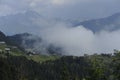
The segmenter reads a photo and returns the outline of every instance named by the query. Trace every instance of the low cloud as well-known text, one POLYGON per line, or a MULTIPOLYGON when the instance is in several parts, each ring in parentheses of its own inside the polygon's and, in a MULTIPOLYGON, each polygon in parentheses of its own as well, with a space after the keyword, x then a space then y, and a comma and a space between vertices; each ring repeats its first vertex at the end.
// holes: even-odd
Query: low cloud
POLYGON ((119 33, 120 35, 120 30, 111 32, 107 31, 102 31, 98 33, 94 33, 90 30, 86 29, 84 26, 70 27, 65 24, 61 23, 61 24, 56 25, 52 27, 48 27, 40 31, 41 32, 40 34, 42 35, 40 35, 45 42, 49 44, 55 44, 53 45, 61 47, 64 51, 65 53, 62 54, 69 55, 78 55, 76 56, 81 55, 87 54, 100 53, 98 54, 103 53, 112 53, 114 49, 118 49, 118 50, 120 49, 120 45, 119 44, 120 40, 119 33))

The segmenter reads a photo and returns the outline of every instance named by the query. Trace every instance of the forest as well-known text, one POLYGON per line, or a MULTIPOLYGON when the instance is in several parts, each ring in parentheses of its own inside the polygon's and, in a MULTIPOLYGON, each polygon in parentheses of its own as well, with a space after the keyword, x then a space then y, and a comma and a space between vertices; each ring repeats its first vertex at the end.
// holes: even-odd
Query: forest
POLYGON ((35 61, 31 59, 29 59, 24 56, 2 55, 4 54, 0 53, 0 80, 120 80, 120 51, 116 50, 115 49, 113 54, 98 54, 88 55, 86 54, 83 56, 78 57, 74 56, 58 56, 60 57, 53 60, 47 60, 40 62, 35 61))

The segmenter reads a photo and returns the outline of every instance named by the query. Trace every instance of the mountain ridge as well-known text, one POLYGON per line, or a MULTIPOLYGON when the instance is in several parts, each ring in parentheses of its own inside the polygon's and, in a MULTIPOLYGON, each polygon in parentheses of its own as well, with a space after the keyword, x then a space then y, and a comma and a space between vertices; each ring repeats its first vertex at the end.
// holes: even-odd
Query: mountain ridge
POLYGON ((116 13, 116 14, 111 15, 113 16, 104 17, 106 18, 94 19, 85 21, 76 23, 74 26, 77 26, 82 25, 86 28, 92 30, 94 32, 98 32, 103 30, 114 31, 118 29, 120 29, 120 13, 116 13))
POLYGON ((110 16, 104 18, 94 19, 89 20, 80 22, 81 21, 64 20, 62 21, 61 19, 49 19, 44 17, 46 16, 43 16, 36 12, 32 11, 28 11, 24 13, 20 13, 12 15, 4 16, 0 17, 0 29, 6 33, 9 33, 7 34, 11 33, 13 35, 17 33, 21 33, 32 32, 33 29, 35 29, 38 34, 39 30, 36 28, 44 27, 42 23, 46 23, 46 25, 44 25, 49 27, 53 25, 47 25, 49 21, 52 21, 53 20, 53 22, 50 22, 54 24, 55 21, 55 23, 58 22, 63 22, 69 24, 69 23, 72 24, 73 27, 76 27, 82 25, 86 28, 89 29, 94 32, 99 32, 103 30, 113 31, 119 29, 120 29, 120 22, 119 24, 120 20, 120 13, 117 13, 110 16), (12 29, 17 31, 13 31, 10 29, 12 29), (8 31, 10 30, 12 31, 8 31), (24 31, 25 30, 27 31, 24 31))

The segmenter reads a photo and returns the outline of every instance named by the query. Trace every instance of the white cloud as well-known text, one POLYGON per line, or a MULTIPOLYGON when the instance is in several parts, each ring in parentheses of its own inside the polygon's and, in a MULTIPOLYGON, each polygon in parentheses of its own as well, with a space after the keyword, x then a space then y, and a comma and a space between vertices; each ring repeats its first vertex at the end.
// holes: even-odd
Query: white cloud
POLYGON ((101 31, 100 33, 95 34, 90 30, 87 29, 82 26, 74 27, 69 27, 65 24, 61 23, 57 25, 54 25, 54 27, 49 27, 45 28, 42 30, 40 30, 40 34, 41 34, 40 36, 49 44, 54 44, 54 45, 62 47, 65 51, 67 55, 76 55, 78 56, 86 54, 101 53, 112 53, 114 49, 116 49, 120 50, 120 44, 119 46, 120 40, 120 36, 119 38, 120 32, 120 30, 112 32, 105 31, 101 31))

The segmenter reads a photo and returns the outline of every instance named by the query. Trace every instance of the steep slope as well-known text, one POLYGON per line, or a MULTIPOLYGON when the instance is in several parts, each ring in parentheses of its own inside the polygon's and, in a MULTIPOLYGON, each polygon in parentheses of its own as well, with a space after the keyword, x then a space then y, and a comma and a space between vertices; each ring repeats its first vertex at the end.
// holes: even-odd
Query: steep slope
POLYGON ((83 26, 93 31, 94 32, 98 32, 102 30, 105 30, 112 31, 120 29, 120 13, 117 13, 113 15, 105 18, 98 19, 85 21, 76 23, 75 22, 74 26, 84 25, 83 26))
POLYGON ((9 40, 13 42, 11 43, 14 43, 14 45, 20 45, 18 46, 24 49, 24 50, 30 52, 28 51, 33 52, 35 52, 37 54, 48 54, 52 55, 50 54, 55 55, 56 54, 57 55, 61 55, 62 53, 62 48, 55 46, 51 44, 47 44, 38 36, 32 34, 26 33, 22 33, 24 34, 17 34, 12 36, 8 36, 9 40))
POLYGON ((12 36, 8 36, 9 40, 11 41, 16 45, 18 45, 23 48, 27 51, 31 51, 40 52, 39 50, 41 49, 38 47, 42 47, 41 44, 42 46, 41 40, 42 42, 41 38, 40 38, 37 36, 27 33, 22 33, 24 34, 17 34, 12 36))
POLYGON ((12 44, 8 37, 1 31, 0 32, 0 42, 4 42, 8 45, 12 45, 12 44))
POLYGON ((4 33, 0 31, 0 53, 3 52, 3 54, 6 54, 6 50, 9 50, 11 55, 17 55, 15 56, 21 55, 25 52, 17 45, 14 45, 14 42, 10 41, 10 40, 4 33))
POLYGON ((6 41, 6 35, 2 32, 0 30, 0 41, 6 41))

